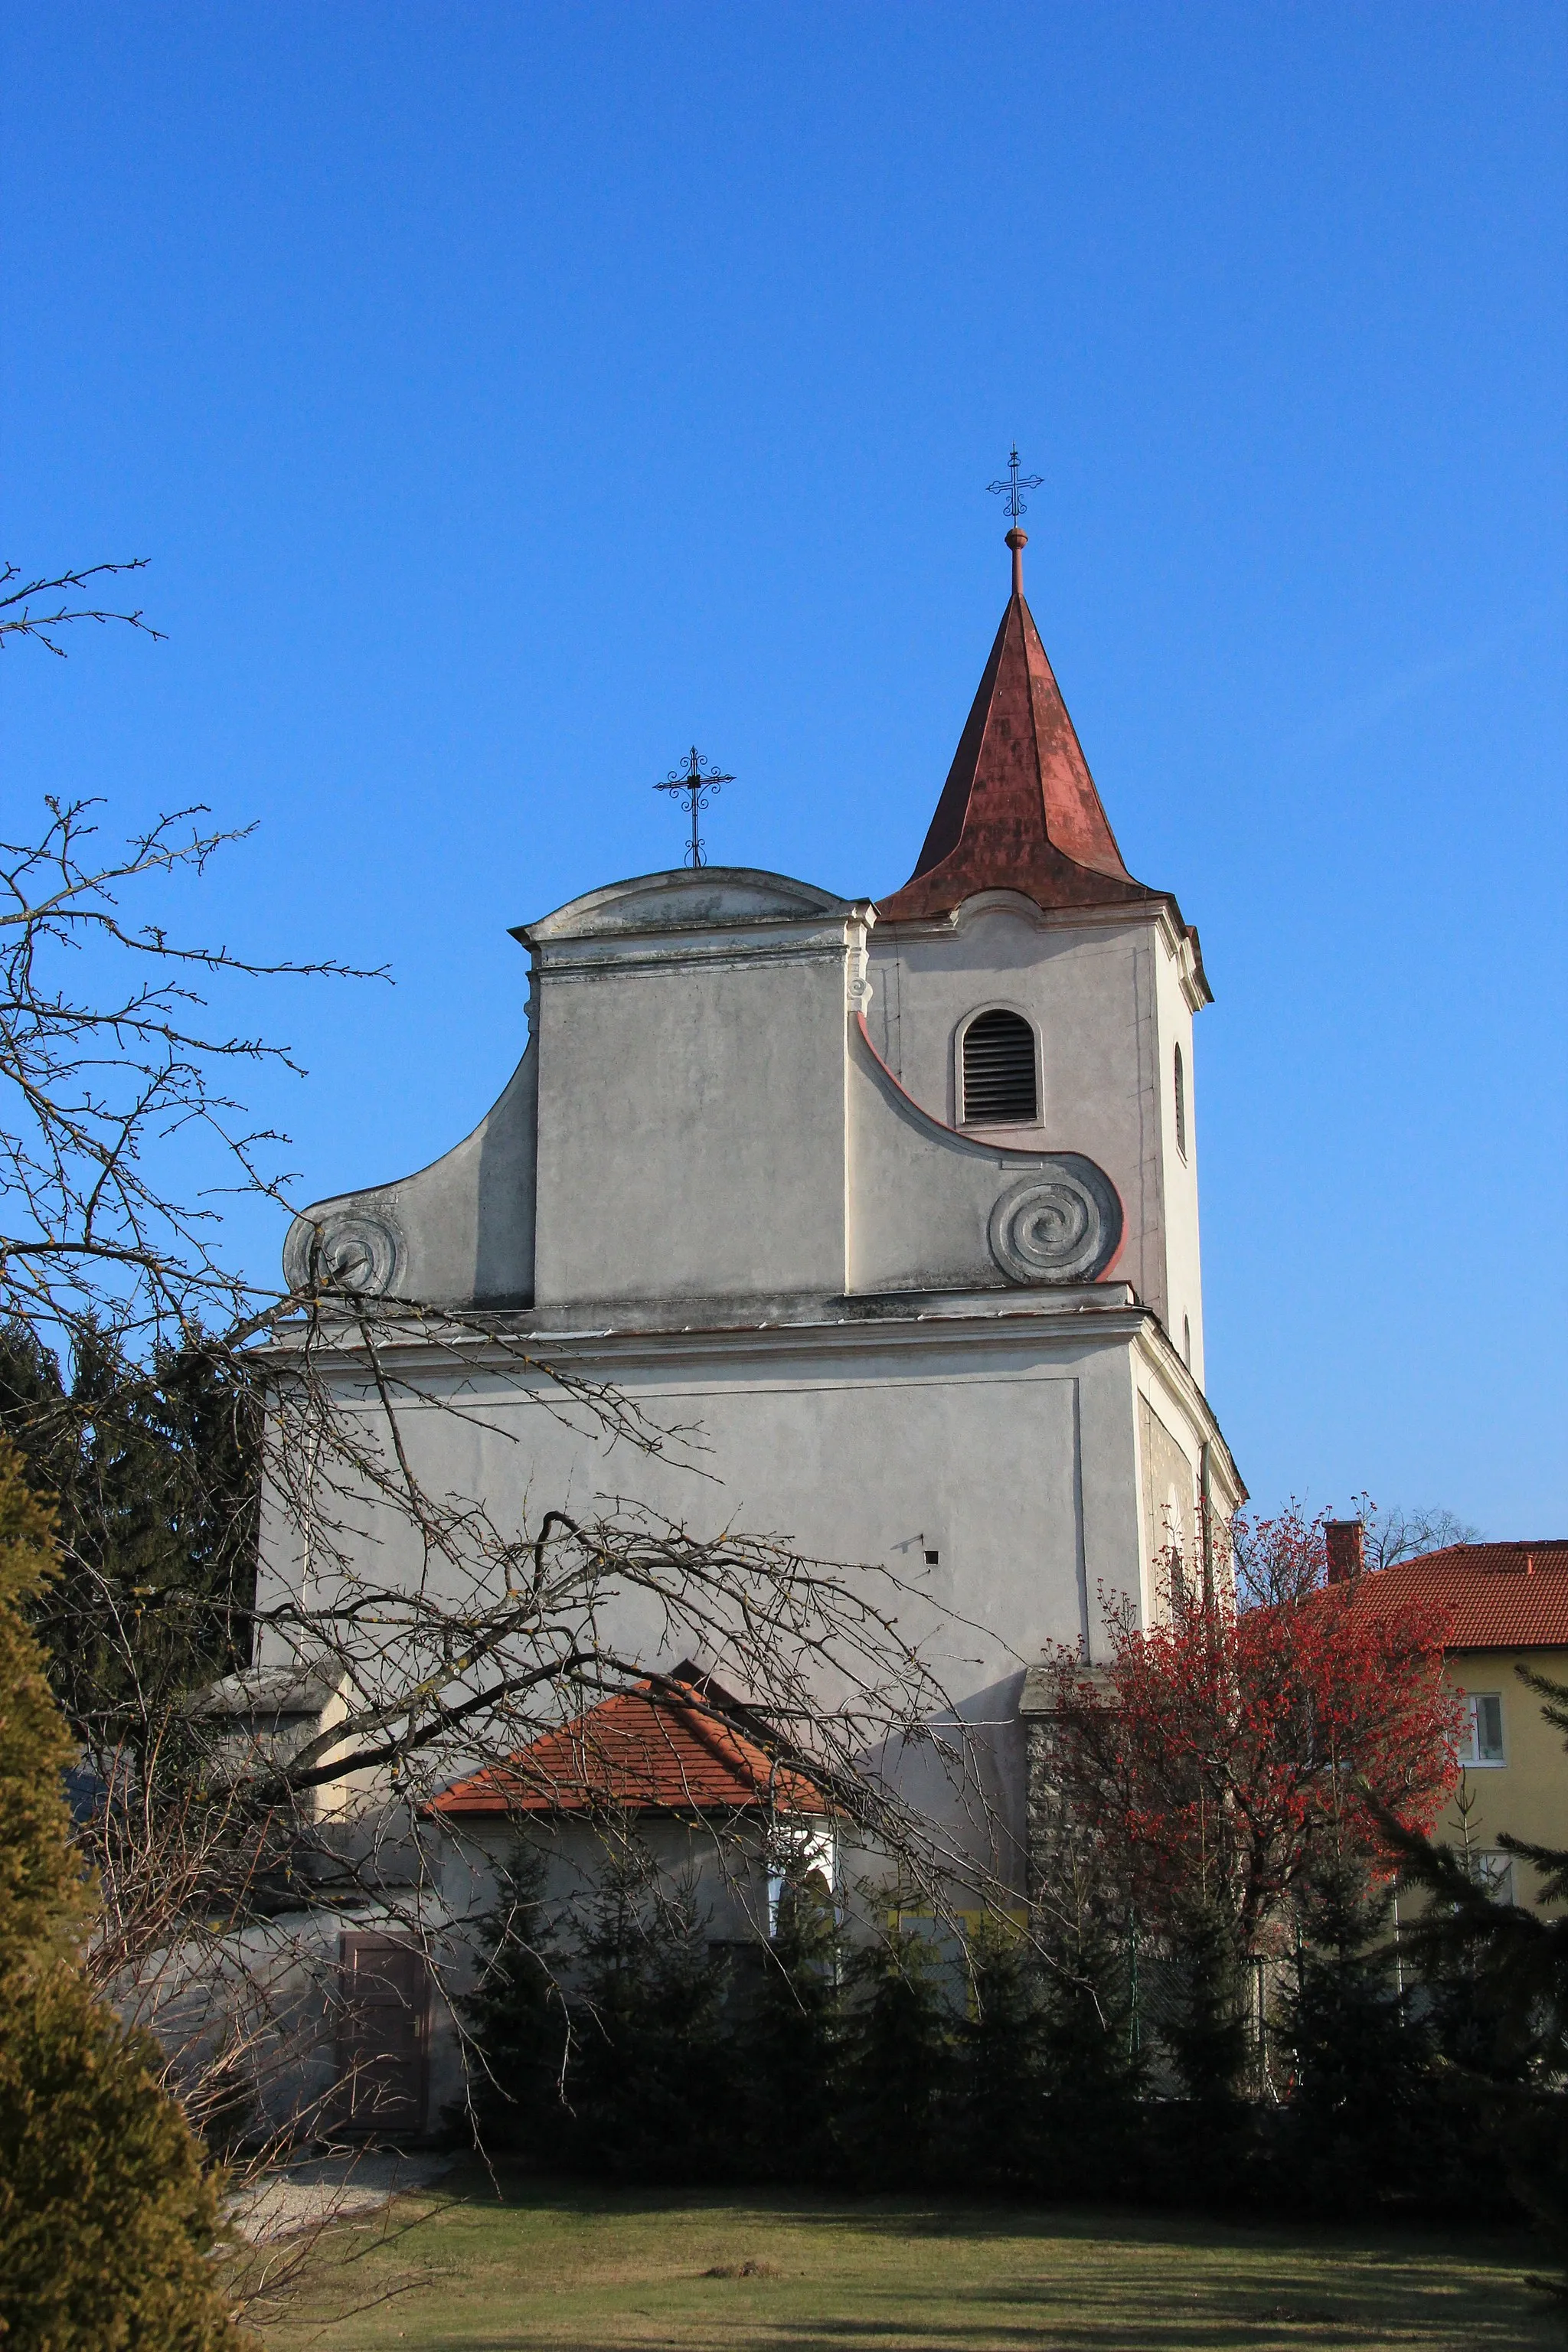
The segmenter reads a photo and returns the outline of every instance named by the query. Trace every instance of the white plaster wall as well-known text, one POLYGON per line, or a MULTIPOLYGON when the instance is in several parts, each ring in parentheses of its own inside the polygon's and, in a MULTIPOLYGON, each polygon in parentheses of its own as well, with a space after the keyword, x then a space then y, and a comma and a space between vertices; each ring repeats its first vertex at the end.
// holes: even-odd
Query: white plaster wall
POLYGON ((1010 1183, 1044 1165, 1040 1156, 957 1133, 927 1115, 898 1085, 852 1018, 848 1024, 847 1123, 848 1182, 847 1287, 851 1293, 1005 1286, 1005 1278, 991 1253, 987 1227, 993 1206, 1010 1183))
POLYGON ((1188 1328, 1196 1378, 1204 1367, 1190 998, 1168 928, 1145 915, 1047 917, 1008 892, 972 899, 952 925, 869 934, 868 1054, 854 1017, 868 910, 773 876, 703 869, 613 886, 532 926, 534 1039, 502 1097, 471 1137, 418 1175, 321 1203, 314 1215, 368 1214, 398 1235, 397 1292, 428 1300, 560 1305, 1002 1285, 984 1231, 997 1192, 1053 1149, 1083 1152, 1108 1172, 1122 1202, 1124 1238, 1107 1276, 1131 1281, 1181 1349, 1188 1328), (957 1036, 975 1010, 999 1003, 1025 1013, 1040 1039, 1044 1097, 1038 1126, 955 1133, 957 1036), (1179 1040, 1188 1072, 1188 1152, 1175 1148, 1172 1056, 1179 1040))
MULTIPOLYGON (((501 1877, 522 1845, 542 1864, 541 1899, 576 1931, 588 1925, 603 1887, 605 1860, 614 1834, 604 1822, 571 1817, 474 1815, 444 1818, 425 1834, 449 1919, 468 1929, 498 1902, 501 1877)), ((746 1942, 767 1933, 768 1891, 763 1826, 744 1814, 713 1825, 671 1814, 634 1817, 630 1825, 640 1855, 635 1859, 654 1873, 668 1891, 688 1895, 709 1939, 746 1942)))
POLYGON ((921 1107, 951 1125, 957 1116, 954 1044, 961 1025, 978 1008, 1005 1004, 1032 1021, 1040 1038, 1043 1086, 1039 1128, 995 1129, 997 1139, 1016 1150, 1068 1150, 1087 1155, 1107 1171, 1121 1195, 1126 1224, 1121 1253, 1109 1273, 1133 1283, 1140 1297, 1163 1313, 1165 1295, 1153 1124, 1152 926, 1147 919, 1047 916, 1011 894, 989 893, 963 908, 951 929, 871 933, 872 1035, 904 1087, 921 1107))
POLYGON ((396 1235, 397 1261, 391 1287, 398 1296, 440 1304, 531 1304, 532 1296, 538 1060, 531 1042, 500 1097, 469 1136, 421 1171, 391 1182, 366 1187, 317 1202, 304 1215, 330 1234, 332 1218, 346 1213, 373 1217, 396 1235))
MULTIPOLYGON (((1145 1470, 1135 1399, 1142 1395, 1185 1462, 1177 1499, 1188 1573, 1195 1578, 1203 1569, 1202 1503, 1206 1442, 1211 1539, 1218 1540, 1247 1495, 1227 1447, 1217 1438, 1197 1377, 1185 1367, 1176 1348, 1168 1342, 1163 1345, 1145 1344, 1137 1350, 1133 1365, 1135 1427, 1141 1496, 1145 1470)), ((1169 1607, 1163 1562, 1156 1558, 1165 1539, 1163 1528, 1148 1526, 1141 1511, 1141 1619, 1145 1625, 1158 1621, 1169 1607)), ((1156 1504, 1167 1499, 1156 1491, 1156 1504)), ((1223 1548, 1216 1566, 1223 1567, 1223 1548)))
MULTIPOLYGON (((553 1506, 593 1517, 628 1497, 699 1532, 730 1528, 778 1538, 809 1557, 894 1571, 902 1590, 882 1589, 909 1634, 924 1644, 983 1752, 984 1779, 1007 1844, 1021 1833, 1022 1765, 1016 1714, 1022 1671, 1047 1644, 1100 1642, 1102 1595, 1142 1597, 1132 1356, 1144 1318, 1132 1308, 1096 1310, 1096 1328, 1071 1311, 1019 1318, 1020 1328, 899 1327, 893 1330, 733 1335, 683 1349, 678 1334, 664 1339, 660 1361, 624 1351, 598 1366, 663 1425, 697 1433, 685 1457, 654 1461, 606 1444, 591 1423, 569 1423, 496 1374, 469 1380, 459 1413, 419 1404, 402 1414, 404 1444, 435 1491, 483 1496, 496 1523, 521 1533, 553 1506)), ((674 1665, 681 1638, 639 1603, 625 1601, 605 1616, 604 1634, 648 1664, 674 1665)), ((365 1562, 378 1580, 416 1569, 408 1531, 391 1523, 365 1562)), ((917 1753, 900 1769, 910 1797, 938 1814, 954 1810, 928 1759, 917 1753)))
MULTIPOLYGON (((460 1415, 411 1403, 405 1433, 433 1491, 483 1498, 495 1520, 521 1534, 552 1505, 591 1513, 624 1496, 691 1526, 773 1534, 815 1557, 910 1572, 900 1613, 934 1643, 961 1708, 984 1732, 1003 1819, 1013 1828, 1023 1780, 1016 1719, 1017 1677, 1047 1643, 1098 1642, 1102 1598, 1129 1593, 1147 1620, 1152 1598, 1141 1501, 1137 1392, 1142 1382, 1197 1475, 1211 1421, 1204 1405, 1190 953, 1158 910, 1046 916, 1012 894, 985 894, 948 924, 869 933, 868 1043, 856 1018, 870 910, 776 876, 709 868, 611 886, 532 926, 534 1041, 501 1099, 471 1138, 418 1176, 322 1205, 381 1215, 400 1237, 399 1292, 429 1300, 535 1297, 540 1345, 620 1384, 668 1425, 700 1427, 694 1468, 605 1447, 595 1427, 528 1404, 511 1376, 479 1370, 460 1415), (1127 1224, 1121 1252, 1100 1284, 1053 1294, 1006 1286, 990 1254, 985 1224, 999 1192, 1052 1150, 1085 1153, 1116 1183, 1127 1224), (963 1020, 990 1003, 1023 1011, 1041 1036, 1044 1090, 1039 1127, 955 1134, 954 1042, 963 1020), (1177 1153, 1169 1064, 1179 1039, 1188 1069, 1188 1152, 1177 1153), (907 1319, 879 1315, 873 1297, 910 1291, 907 1319), (549 1336, 555 1307, 570 1307, 576 1341, 549 1336), (1168 1329, 1168 1349, 1130 1297, 1129 1283, 1168 1329), (1192 1377, 1177 1362, 1184 1315, 1192 1327, 1192 1377)), ((622 1648, 670 1666, 668 1628, 631 1610, 612 1630, 622 1648)), ((293 1539, 268 1506, 263 1577, 289 1578, 293 1539)), ((383 1527, 372 1572, 397 1571, 402 1532, 383 1527)))
POLYGON ((540 1092, 535 1291, 539 1304, 840 1291, 844 1283, 844 1016, 849 910, 815 893, 821 913, 802 910, 805 886, 779 884, 773 910, 755 904, 770 877, 754 877, 729 895, 707 876, 659 877, 657 903, 635 906, 635 922, 610 893, 574 921, 570 909, 534 929, 540 1092))
POLYGON ((1157 931, 1152 961, 1155 983, 1155 1033, 1158 1075, 1159 1189, 1167 1277, 1166 1328, 1174 1349, 1187 1360, 1200 1388, 1204 1385, 1204 1335, 1198 1198, 1196 1104, 1193 1014, 1183 985, 1179 952, 1165 934, 1157 931), (1177 1148, 1173 1052, 1179 1044, 1184 1063, 1185 1103, 1185 1152, 1177 1148))
POLYGON ((843 971, 838 968, 818 963, 705 966, 603 974, 591 982, 546 980, 541 991, 542 1103, 536 1301, 668 1298, 843 1286, 843 971))
POLYGON ((866 1024, 874 1045, 910 1095, 937 1119, 953 1125, 958 1110, 956 1049, 960 1028, 978 1009, 1005 1005, 1032 1021, 1040 1041, 1042 1091, 1039 1127, 975 1130, 1013 1151, 1063 1150, 1083 1153, 1107 1171, 1121 1199, 1127 1226, 1121 1250, 1108 1274, 1130 1281, 1181 1345, 1184 1311, 1192 1318, 1194 1363, 1202 1363, 1201 1286, 1197 1277, 1196 1147, 1184 1164, 1176 1156, 1168 1066, 1171 1048, 1179 1034, 1191 1083, 1192 1023, 1167 926, 1157 908, 1044 913, 1011 893, 994 892, 969 900, 950 924, 878 929, 870 936, 868 968, 873 991, 866 1024))

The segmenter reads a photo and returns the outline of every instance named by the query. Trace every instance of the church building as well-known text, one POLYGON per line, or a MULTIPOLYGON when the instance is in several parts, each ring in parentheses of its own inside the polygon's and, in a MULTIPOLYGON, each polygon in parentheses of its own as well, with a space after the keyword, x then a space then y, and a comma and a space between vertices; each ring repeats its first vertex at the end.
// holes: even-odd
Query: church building
POLYGON ((775 1535, 820 1560, 885 1563, 959 1629, 943 1670, 961 1713, 986 1751, 1011 1869, 1024 1878, 1026 1670, 1058 1643, 1096 1660, 1108 1604, 1158 1617, 1173 1546, 1194 1580, 1205 1574, 1206 1529, 1227 1520, 1245 1493, 1205 1394, 1193 1021, 1211 998, 1197 938, 1172 895, 1129 873, 1023 593, 1024 533, 1014 521, 1011 593, 909 881, 879 901, 766 871, 699 864, 605 884, 515 930, 527 961, 527 1041, 513 1075, 478 1129, 427 1169, 319 1202, 291 1228, 284 1260, 291 1286, 325 1266, 355 1291, 468 1311, 701 1437, 700 1477, 672 1458, 632 1459, 561 1416, 533 1415, 521 1442, 475 1349, 474 1412, 443 1418, 448 1488, 482 1495, 494 1517, 524 1523, 555 1502, 585 1513, 625 1493, 678 1520, 775 1535))

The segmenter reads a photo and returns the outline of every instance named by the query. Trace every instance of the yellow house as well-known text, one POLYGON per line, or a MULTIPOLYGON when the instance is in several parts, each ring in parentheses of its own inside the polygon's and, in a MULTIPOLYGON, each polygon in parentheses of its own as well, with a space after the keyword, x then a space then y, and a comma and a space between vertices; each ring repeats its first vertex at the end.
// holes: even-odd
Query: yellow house
POLYGON ((1369 1572, 1361 1581, 1361 1595, 1374 1605, 1422 1601, 1443 1610, 1451 1623, 1445 1654, 1445 1678, 1463 1703, 1462 1784, 1432 1833, 1437 1840, 1468 1851, 1473 1870, 1504 1900, 1532 1901, 1538 1874, 1498 1846, 1502 1831, 1536 1844, 1568 1847, 1568 1757, 1563 1735, 1543 1719, 1542 1698, 1519 1678, 1521 1666, 1568 1685, 1568 1541, 1460 1544, 1369 1572))

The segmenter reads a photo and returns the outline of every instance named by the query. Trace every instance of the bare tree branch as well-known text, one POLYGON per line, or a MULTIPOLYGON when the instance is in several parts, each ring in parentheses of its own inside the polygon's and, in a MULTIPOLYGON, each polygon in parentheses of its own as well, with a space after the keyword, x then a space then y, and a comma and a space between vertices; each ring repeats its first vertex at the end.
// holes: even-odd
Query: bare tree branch
POLYGON ((0 593, 0 649, 10 636, 31 638, 62 659, 67 650, 48 633, 82 621, 124 624, 158 641, 165 635, 146 621, 142 608, 130 612, 113 611, 95 606, 72 606, 68 596, 100 576, 123 574, 147 568, 149 558, 136 558, 126 562, 100 563, 79 571, 31 579, 12 589, 8 583, 22 579, 19 567, 8 562, 0 566, 0 590, 9 589, 9 593, 0 593), (53 598, 63 593, 68 600, 47 612, 34 613, 31 600, 37 597, 53 598))

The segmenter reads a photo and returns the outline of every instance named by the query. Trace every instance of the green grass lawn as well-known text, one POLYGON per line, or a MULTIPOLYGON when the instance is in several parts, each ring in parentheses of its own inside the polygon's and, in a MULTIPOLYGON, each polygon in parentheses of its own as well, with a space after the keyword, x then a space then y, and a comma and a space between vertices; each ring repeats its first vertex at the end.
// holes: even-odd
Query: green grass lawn
POLYGON ((1151 2347, 1151 2352, 1267 2351, 1393 2346, 1468 2352, 1561 2345, 1562 2336, 1521 2280, 1533 2257, 1524 2241, 1447 2234, 1280 2230, 1126 2212, 1044 2211, 933 2200, 609 2192, 532 2182, 493 2185, 479 2172, 463 2172, 361 2224, 341 2224, 320 2242, 291 2309, 265 2329, 274 2352, 511 2352, 547 2347, 590 2352, 697 2347, 762 2352, 1015 2352, 1015 2347, 1151 2347))

